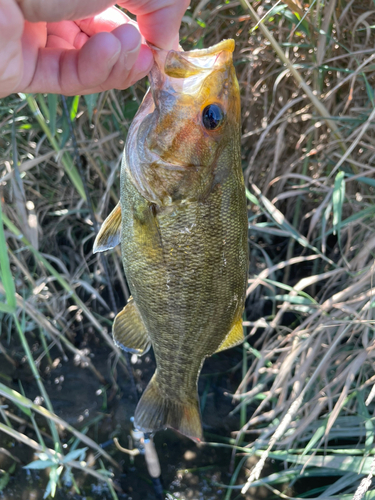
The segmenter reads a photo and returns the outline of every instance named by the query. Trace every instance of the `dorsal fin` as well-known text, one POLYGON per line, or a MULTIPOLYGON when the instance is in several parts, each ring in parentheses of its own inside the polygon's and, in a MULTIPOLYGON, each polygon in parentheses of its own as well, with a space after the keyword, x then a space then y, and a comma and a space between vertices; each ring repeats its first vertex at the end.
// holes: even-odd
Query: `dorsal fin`
POLYGON ((93 253, 102 252, 107 250, 112 249, 120 243, 121 231, 121 207, 119 202, 103 223, 99 232, 96 237, 93 248, 93 253))

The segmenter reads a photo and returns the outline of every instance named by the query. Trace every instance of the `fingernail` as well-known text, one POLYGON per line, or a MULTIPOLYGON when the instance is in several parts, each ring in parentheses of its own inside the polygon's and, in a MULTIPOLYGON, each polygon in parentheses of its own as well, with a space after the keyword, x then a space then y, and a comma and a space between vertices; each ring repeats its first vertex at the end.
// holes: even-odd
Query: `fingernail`
POLYGON ((124 66, 126 70, 130 71, 133 67, 137 59, 141 45, 141 41, 142 41, 140 33, 136 27, 129 22, 118 27, 112 31, 113 36, 114 34, 121 44, 121 58, 120 63, 124 66))
POLYGON ((117 47, 114 53, 107 61, 107 65, 109 69, 113 69, 112 68, 117 61, 119 57, 121 50, 121 43, 114 37, 115 38, 117 47))
POLYGON ((124 63, 125 68, 130 71, 133 67, 137 59, 141 43, 137 48, 127 52, 126 57, 124 63))
POLYGON ((128 80, 128 86, 131 86, 139 80, 145 77, 150 71, 154 62, 153 55, 149 47, 142 44, 135 63, 132 69, 129 73, 130 80, 128 80))
POLYGON ((141 45, 142 40, 139 31, 136 29, 127 29, 127 33, 125 46, 127 47, 124 61, 124 65, 127 70, 131 70, 135 63, 137 59, 141 45))

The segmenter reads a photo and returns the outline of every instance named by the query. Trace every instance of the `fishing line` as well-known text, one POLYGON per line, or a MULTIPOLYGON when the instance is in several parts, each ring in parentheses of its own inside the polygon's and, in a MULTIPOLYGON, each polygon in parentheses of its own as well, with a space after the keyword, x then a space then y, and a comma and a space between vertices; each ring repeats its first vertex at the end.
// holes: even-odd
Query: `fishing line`
MULTIPOLYGON (((70 135, 72 142, 74 154, 74 161, 77 166, 83 185, 86 198, 86 202, 88 207, 96 234, 99 232, 99 225, 96 218, 91 197, 88 188, 85 177, 83 162, 87 163, 85 157, 80 155, 73 125, 67 105, 66 97, 61 94, 64 112, 69 128, 70 135)), ((146 465, 151 478, 154 490, 155 496, 157 500, 163 500, 163 485, 161 479, 161 473, 160 464, 153 440, 150 434, 145 433, 143 441, 146 465)), ((112 311, 116 314, 118 312, 113 289, 110 279, 108 264, 103 254, 99 254, 100 261, 103 267, 106 278, 112 311)), ((124 354, 128 370, 132 388, 136 403, 139 400, 132 368, 130 361, 128 352, 125 351, 124 354)))

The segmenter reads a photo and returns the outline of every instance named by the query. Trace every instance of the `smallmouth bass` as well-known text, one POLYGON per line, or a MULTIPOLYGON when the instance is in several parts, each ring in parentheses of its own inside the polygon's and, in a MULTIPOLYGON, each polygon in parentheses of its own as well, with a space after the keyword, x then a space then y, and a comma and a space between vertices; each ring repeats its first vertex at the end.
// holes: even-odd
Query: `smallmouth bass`
POLYGON ((121 200, 103 224, 94 244, 94 252, 108 250, 121 242, 123 265, 132 296, 123 310, 116 316, 113 327, 114 342, 131 353, 144 354, 152 343, 157 365, 156 371, 138 403, 135 414, 135 426, 146 433, 170 427, 197 441, 203 438, 197 391, 197 381, 205 358, 221 350, 237 345, 243 341, 242 316, 244 306, 248 265, 247 220, 246 201, 240 154, 240 102, 239 89, 232 61, 234 40, 225 40, 210 48, 186 52, 154 50, 155 62, 150 75, 151 86, 140 107, 129 130, 121 170, 121 200))

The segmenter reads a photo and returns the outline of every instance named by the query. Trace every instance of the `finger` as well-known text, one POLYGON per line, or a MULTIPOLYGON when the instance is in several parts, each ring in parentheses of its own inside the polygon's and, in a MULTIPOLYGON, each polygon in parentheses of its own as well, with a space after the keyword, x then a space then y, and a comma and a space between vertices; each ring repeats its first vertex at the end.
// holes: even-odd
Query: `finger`
POLYGON ((111 7, 102 12, 101 13, 89 18, 78 20, 76 22, 77 26, 88 35, 92 36, 100 32, 111 32, 119 26, 128 23, 137 24, 129 18, 126 14, 119 9, 115 7, 111 7))
POLYGON ((112 69, 120 54, 121 45, 116 37, 108 33, 101 33, 88 40, 86 44, 79 50, 68 50, 52 48, 47 48, 39 50, 37 63, 33 79, 27 86, 27 92, 40 92, 61 93, 67 95, 82 93, 84 89, 99 85, 107 79, 112 69), (81 68, 84 61, 87 63, 83 65, 86 69, 86 73, 78 70, 81 68))
MULTIPOLYGON (((113 79, 111 75, 108 79, 98 86, 90 88, 86 88, 81 91, 80 95, 84 95, 91 94, 108 90, 115 88, 122 90, 129 87, 148 74, 153 63, 153 58, 152 53, 148 47, 143 44, 140 49, 139 55, 137 60, 135 64, 125 80, 122 80, 113 85, 113 79)), ((74 92, 70 95, 75 95, 79 92, 74 92)))
POLYGON ((23 22, 24 20, 21 12, 17 4, 12 0, 0 0, 0 47, 3 47, 2 43, 6 42, 17 41, 21 38, 23 30, 23 22))
POLYGON ((74 21, 59 21, 61 22, 47 23, 47 32, 48 36, 53 35, 62 39, 69 43, 73 48, 75 44, 75 39, 81 31, 80 29, 74 21))
POLYGON ((18 7, 13 1, 5 0, 0 0, 0 97, 4 97, 10 94, 22 79, 23 66, 22 59, 22 50, 21 39, 23 28, 23 17, 18 7))
POLYGON ((145 2, 139 2, 139 0, 123 0, 117 3, 137 15, 137 21, 140 30, 145 39, 158 47, 167 50, 174 48, 175 41, 180 27, 182 17, 186 10, 190 2, 189 0, 149 0, 145 2))
POLYGON ((104 10, 115 3, 113 0, 91 0, 87 2, 80 0, 47 0, 16 0, 25 18, 26 19, 32 22, 37 22, 41 21, 50 22, 54 22, 64 20, 69 20, 82 19, 86 17, 92 16, 104 10))
POLYGON ((110 33, 100 33, 90 38, 80 50, 67 50, 46 48, 39 50, 39 56, 33 80, 24 88, 17 90, 25 92, 40 92, 61 93, 66 95, 87 94, 113 88, 125 88, 147 74, 153 62, 152 53, 148 47, 138 45, 140 35, 132 25, 123 25, 115 35, 110 33), (134 57, 131 53, 134 49, 138 56, 131 69, 124 69, 125 64, 129 67, 134 57), (131 52, 126 62, 123 58, 125 53, 131 52))
POLYGON ((46 46, 50 48, 55 48, 69 50, 74 49, 75 47, 67 41, 60 37, 55 35, 48 35, 47 39, 47 43, 46 46))
MULTIPOLYGON (((139 74, 139 67, 134 68, 135 64, 139 57, 141 46, 141 36, 137 28, 130 24, 125 24, 112 31, 112 34, 117 37, 121 44, 121 50, 119 58, 112 70, 107 80, 106 85, 110 85, 114 88, 125 87, 129 77, 133 80, 139 79, 146 75, 142 74, 139 74)), ((142 59, 149 58, 149 67, 144 68, 148 72, 151 68, 153 60, 152 54, 149 48, 144 46, 144 50, 142 52, 142 59), (150 57, 147 56, 147 51, 150 51, 150 57)))
POLYGON ((83 45, 87 42, 89 38, 85 33, 81 32, 77 35, 77 36, 75 40, 74 47, 77 49, 81 49, 83 45))
POLYGON ((24 27, 21 40, 22 48, 22 53, 23 67, 20 73, 20 89, 18 85, 12 92, 16 92, 28 85, 28 83, 32 80, 36 70, 40 50, 45 50, 47 39, 47 31, 45 23, 31 23, 27 21, 24 21, 24 27))
POLYGON ((21 41, 11 41, 3 45, 0 44, 0 98, 5 97, 14 91, 14 89, 18 86, 22 79, 23 69, 22 50, 21 41))
POLYGON ((51 23, 47 23, 47 27, 48 39, 47 46, 55 48, 75 48, 79 49, 88 41, 88 36, 84 33, 81 30, 74 21, 60 21, 62 22, 51 23))
POLYGON ((154 58, 152 52, 148 46, 142 44, 140 50, 137 60, 134 65, 127 78, 126 82, 115 86, 119 89, 124 89, 129 87, 134 84, 139 80, 144 77, 148 75, 154 63, 154 58))
POLYGON ((125 79, 120 78, 115 82, 112 75, 108 76, 110 77, 98 87, 85 92, 83 93, 88 94, 116 88, 121 90, 129 87, 148 74, 154 62, 153 56, 151 50, 146 45, 141 45, 138 57, 131 71, 130 71, 125 79))
MULTIPOLYGON (((172 48, 174 40, 178 33, 182 17, 189 4, 189 0, 121 0, 120 5, 130 10, 133 14, 137 15, 137 19, 142 35, 149 41, 160 48, 167 49, 172 48)), ((41 21, 53 22, 63 20, 72 20, 83 19, 94 15, 104 11, 115 3, 113 0, 90 0, 90 2, 84 2, 81 0, 17 0, 18 3, 26 19, 34 22, 41 21)))
MULTIPOLYGON (((71 46, 70 48, 81 48, 87 42, 88 38, 100 32, 111 32, 118 27, 129 22, 136 25, 128 16, 117 8, 113 7, 93 17, 75 21, 62 21, 47 24, 48 30, 48 35, 55 35, 67 41, 71 46)), ((48 46, 59 48, 69 48, 68 45, 53 38, 48 46)))

